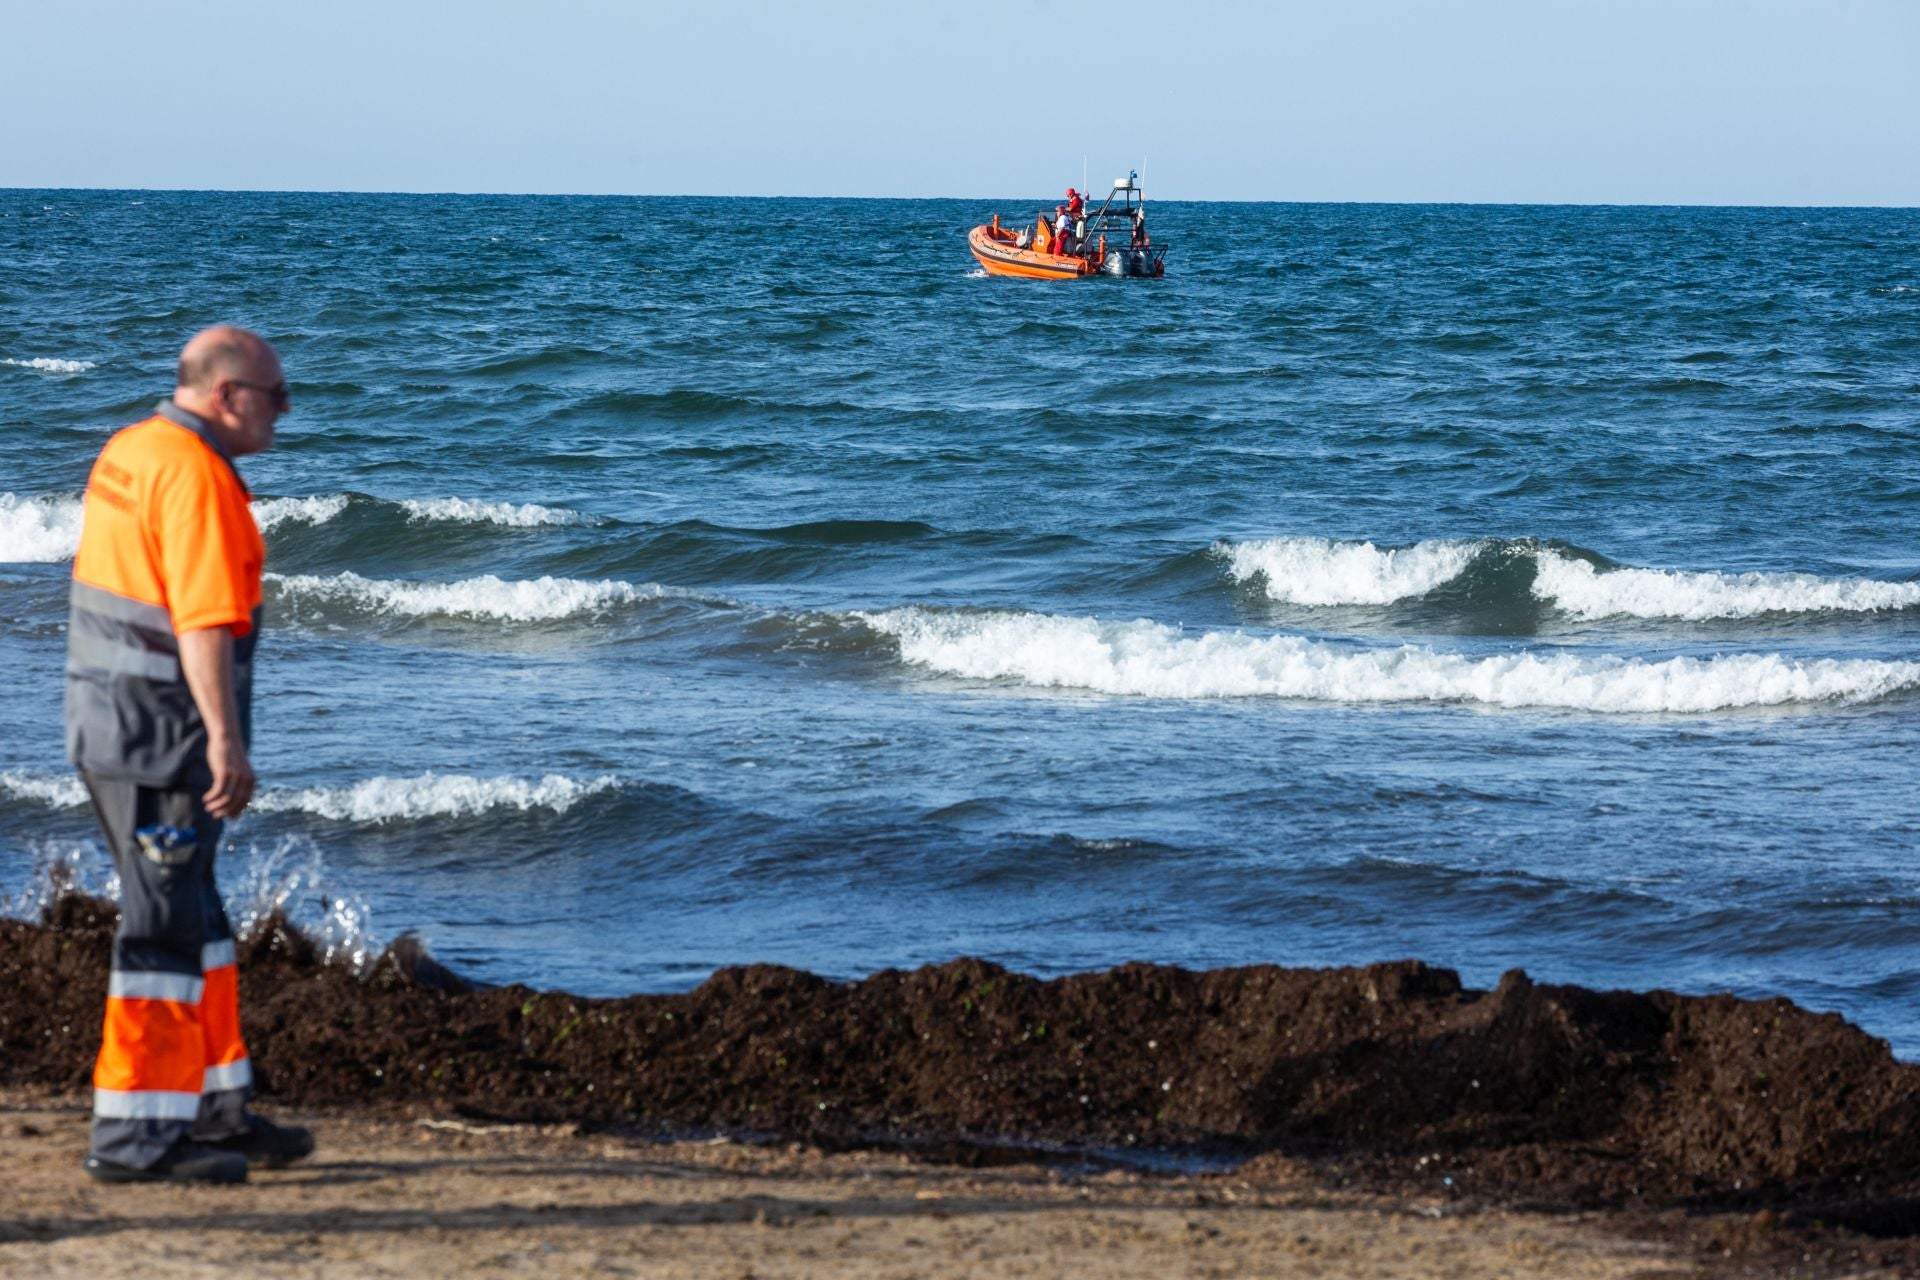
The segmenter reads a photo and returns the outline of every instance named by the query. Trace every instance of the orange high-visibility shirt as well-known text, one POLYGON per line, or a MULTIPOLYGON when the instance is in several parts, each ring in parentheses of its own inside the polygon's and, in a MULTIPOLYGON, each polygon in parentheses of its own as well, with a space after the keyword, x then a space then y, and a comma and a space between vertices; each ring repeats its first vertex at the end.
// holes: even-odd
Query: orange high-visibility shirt
POLYGON ((249 506, 250 494, 228 461, 190 429, 158 416, 116 432, 102 451, 90 475, 84 502, 82 533, 73 576, 82 583, 168 610, 175 635, 221 625, 238 637, 247 635, 261 600, 265 545, 249 506))

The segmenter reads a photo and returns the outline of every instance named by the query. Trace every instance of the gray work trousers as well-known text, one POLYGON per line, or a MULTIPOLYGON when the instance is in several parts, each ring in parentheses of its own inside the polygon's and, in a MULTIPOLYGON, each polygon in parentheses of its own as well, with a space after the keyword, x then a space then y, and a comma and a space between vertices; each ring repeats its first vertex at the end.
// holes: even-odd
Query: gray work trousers
POLYGON ((244 1132, 253 1075, 239 1033, 233 934, 215 885, 213 861, 224 824, 206 813, 201 799, 206 783, 162 790, 82 772, 119 876, 121 914, 113 945, 108 1007, 100 1059, 96 1064, 92 1154, 133 1168, 150 1168, 180 1139, 215 1140, 244 1132), (143 847, 135 832, 162 825, 193 833, 176 851, 155 852, 143 847))

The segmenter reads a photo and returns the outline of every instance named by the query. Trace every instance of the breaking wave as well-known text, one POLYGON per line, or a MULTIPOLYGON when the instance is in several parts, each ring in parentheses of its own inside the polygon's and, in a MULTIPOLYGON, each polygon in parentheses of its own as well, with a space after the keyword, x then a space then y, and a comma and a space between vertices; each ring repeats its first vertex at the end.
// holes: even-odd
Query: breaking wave
POLYGON ((1730 573, 1617 566, 1597 556, 1528 539, 1432 540, 1397 548, 1305 536, 1216 543, 1212 549, 1233 581, 1256 589, 1275 603, 1314 607, 1385 605, 1417 599, 1479 575, 1490 582, 1495 565, 1524 559, 1533 573, 1526 597, 1584 621, 1623 617, 1685 621, 1738 620, 1773 614, 1868 613, 1920 608, 1920 583, 1784 572, 1730 573))
POLYGON ((1538 556, 1533 594, 1575 617, 1592 620, 1610 617, 1669 618, 1692 621, 1750 618, 1767 614, 1823 612, 1863 613, 1920 608, 1920 582, 1895 582, 1857 578, 1825 578, 1805 573, 1726 573, 1628 568, 1602 570, 1587 561, 1543 550, 1538 556))
POLYGON ((1486 543, 1471 541, 1426 541, 1405 548, 1381 550, 1371 542, 1341 542, 1319 537, 1295 536, 1215 545, 1215 552, 1225 560, 1229 574, 1240 583, 1261 582, 1269 598, 1281 603, 1311 606, 1380 605, 1425 594, 1464 572, 1486 543))
POLYGON ((520 528, 584 523, 591 519, 577 512, 533 504, 517 504, 500 501, 490 502, 451 497, 435 499, 404 499, 399 504, 408 514, 409 520, 418 522, 439 521, 462 523, 487 523, 520 528))
POLYGON ((344 787, 289 790, 269 789, 253 804, 256 812, 300 812, 335 821, 375 824, 440 817, 468 817, 502 809, 526 812, 541 808, 561 814, 583 799, 619 787, 618 779, 607 774, 581 782, 553 773, 534 780, 508 776, 483 777, 428 773, 413 777, 375 777, 344 787))
POLYGON ((1451 702, 1515 708, 1559 708, 1608 713, 1693 713, 1806 703, 1860 703, 1920 687, 1920 663, 1873 660, 1794 660, 1775 653, 1655 660, 1551 651, 1469 657, 1413 646, 1384 649, 1355 648, 1291 636, 1257 636, 1231 630, 1194 635, 1151 621, 1118 622, 1014 612, 951 612, 909 607, 853 617, 896 641, 903 661, 944 675, 1122 695, 1183 699, 1263 697, 1348 703, 1451 702))
POLYGON ((315 525, 323 524, 339 516, 348 507, 348 498, 344 495, 258 499, 251 503, 256 522, 263 534, 283 524, 300 523, 315 525))
POLYGON ((600 613, 622 605, 663 598, 671 593, 663 586, 611 580, 588 581, 548 576, 530 580, 506 580, 492 574, 449 583, 376 580, 347 571, 333 576, 266 574, 266 578, 283 597, 297 602, 344 605, 372 612, 411 617, 439 616, 520 622, 539 622, 600 613))
MULTIPOLYGON (((347 786, 303 788, 268 787, 256 795, 250 813, 303 813, 334 821, 376 824, 441 817, 467 817, 502 809, 526 812, 541 808, 561 814, 585 798, 617 788, 621 783, 612 774, 581 781, 552 773, 536 779, 427 773, 412 777, 377 776, 347 786)), ((75 808, 87 804, 86 791, 76 776, 0 771, 0 795, 53 808, 75 808)))
POLYGON ((81 504, 78 498, 48 495, 24 498, 10 492, 0 492, 0 562, 56 562, 71 558, 77 548, 81 524, 81 504))
POLYGON ((273 523, 297 521, 318 525, 332 521, 355 506, 400 514, 409 523, 490 524, 518 528, 593 523, 594 517, 570 510, 529 503, 478 500, 459 497, 390 500, 344 493, 297 498, 258 499, 253 506, 264 532, 273 523))
POLYGON ((75 774, 32 774, 17 770, 0 771, 0 796, 33 802, 55 808, 77 807, 87 803, 87 795, 84 787, 75 774))
MULTIPOLYGON (((395 502, 344 494, 258 498, 251 503, 256 522, 264 534, 292 525, 327 525, 357 506, 383 509, 408 523, 490 524, 514 529, 596 523, 595 517, 562 508, 456 498, 405 499, 395 502)), ((77 548, 82 520, 82 501, 79 496, 54 494, 29 496, 0 491, 0 562, 55 562, 72 558, 77 548)))
POLYGON ((91 361, 49 358, 42 358, 23 359, 0 359, 0 365, 23 368, 39 372, 71 375, 89 371, 97 367, 96 363, 91 361))

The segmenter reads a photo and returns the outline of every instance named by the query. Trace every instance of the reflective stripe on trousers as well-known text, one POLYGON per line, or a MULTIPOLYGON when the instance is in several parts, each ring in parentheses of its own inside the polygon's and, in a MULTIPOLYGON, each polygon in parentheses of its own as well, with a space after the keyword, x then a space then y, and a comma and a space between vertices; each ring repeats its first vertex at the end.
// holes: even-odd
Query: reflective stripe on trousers
POLYGON ((237 973, 234 943, 230 938, 205 944, 202 957, 204 989, 201 1011, 206 1063, 202 1087, 203 1093, 210 1095, 229 1090, 248 1090, 253 1083, 250 1062, 242 1036, 239 1017, 237 973))
POLYGON ((214 881, 213 863, 223 824, 205 813, 199 798, 204 786, 158 789, 82 773, 121 878, 121 921, 116 933, 100 1053, 95 1066, 93 1154, 132 1167, 147 1168, 183 1137, 214 1139, 242 1131, 253 1074, 240 1027, 235 947, 214 881), (182 862, 161 861, 144 853, 133 833, 153 823, 194 830, 191 854, 182 862))
POLYGON ((225 939, 204 944, 201 977, 161 972, 115 972, 110 975, 106 1022, 94 1076, 96 1117, 195 1121, 204 1095, 251 1088, 251 1066, 240 1030, 234 942, 225 939))

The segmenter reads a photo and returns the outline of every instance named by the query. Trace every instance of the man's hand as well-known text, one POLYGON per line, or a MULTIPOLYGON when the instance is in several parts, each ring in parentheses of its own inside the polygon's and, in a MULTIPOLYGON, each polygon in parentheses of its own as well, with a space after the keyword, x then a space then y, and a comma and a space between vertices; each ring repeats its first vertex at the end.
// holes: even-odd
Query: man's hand
POLYGON ((207 754, 208 764, 212 773, 212 785, 202 798, 208 812, 213 817, 227 819, 237 817, 250 802, 256 788, 256 777, 245 748, 235 739, 210 738, 207 754))
POLYGON ((210 816, 222 819, 238 817, 253 797, 256 780, 240 731, 238 704, 234 686, 234 637, 225 626, 184 632, 179 636, 182 670, 208 732, 207 762, 212 774, 212 785, 202 798, 210 816))

